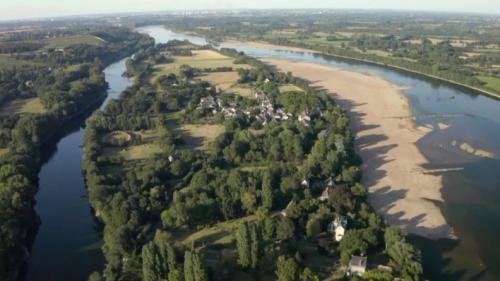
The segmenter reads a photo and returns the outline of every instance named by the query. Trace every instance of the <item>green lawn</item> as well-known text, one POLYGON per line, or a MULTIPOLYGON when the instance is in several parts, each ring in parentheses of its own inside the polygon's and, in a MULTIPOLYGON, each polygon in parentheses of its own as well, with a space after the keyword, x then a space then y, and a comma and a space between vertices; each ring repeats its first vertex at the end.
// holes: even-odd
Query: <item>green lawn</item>
POLYGON ((105 41, 102 39, 96 36, 90 35, 79 35, 77 36, 72 36, 53 38, 48 40, 47 45, 45 48, 64 48, 68 47, 72 45, 81 44, 85 44, 98 46, 103 45, 105 41))
POLYGON ((493 77, 489 76, 477 76, 478 79, 486 83, 488 83, 484 86, 494 91, 499 92, 500 92, 500 78, 493 77))

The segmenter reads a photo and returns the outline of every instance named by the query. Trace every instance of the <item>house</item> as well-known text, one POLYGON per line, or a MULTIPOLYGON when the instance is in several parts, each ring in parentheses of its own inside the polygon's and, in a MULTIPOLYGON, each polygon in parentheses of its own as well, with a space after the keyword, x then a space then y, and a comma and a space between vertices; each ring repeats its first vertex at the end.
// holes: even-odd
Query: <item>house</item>
POLYGON ((353 275, 361 276, 362 274, 366 272, 367 261, 367 257, 357 256, 352 256, 352 257, 349 263, 349 273, 353 275))
POLYGON ((168 161, 171 163, 175 161, 175 158, 171 155, 168 156, 168 161))
POLYGON ((331 192, 332 194, 333 188, 334 187, 327 186, 322 193, 318 199, 322 202, 326 201, 329 199, 331 192))
POLYGON ((200 101, 200 105, 202 108, 211 109, 215 108, 217 104, 215 98, 212 96, 206 96, 208 97, 201 98, 200 101))
POLYGON ((308 188, 310 184, 308 180, 307 180, 305 177, 301 183, 301 185, 307 188, 308 188))
POLYGON ((334 235, 334 237, 335 241, 340 242, 342 239, 345 233, 347 225, 347 220, 344 218, 340 217, 336 217, 328 226, 328 231, 329 233, 334 235))
POLYGON ((304 124, 305 126, 309 126, 311 121, 311 117, 305 113, 302 114, 298 116, 298 120, 304 124))

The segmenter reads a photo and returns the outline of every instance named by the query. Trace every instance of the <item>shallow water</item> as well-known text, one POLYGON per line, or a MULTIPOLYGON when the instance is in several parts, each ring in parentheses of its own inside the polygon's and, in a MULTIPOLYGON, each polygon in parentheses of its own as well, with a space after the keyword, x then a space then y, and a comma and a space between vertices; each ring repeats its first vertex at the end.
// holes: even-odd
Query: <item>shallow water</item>
MULTIPOLYGON (((28 264, 26 280, 33 281, 73 281, 86 280, 91 271, 103 269, 104 265, 104 258, 101 251, 101 240, 98 226, 95 221, 88 202, 84 178, 81 168, 83 137, 85 120, 90 114, 90 112, 78 118, 69 126, 63 128, 53 141, 44 146, 42 153, 44 164, 39 173, 39 191, 36 196, 35 210, 42 220, 36 236, 28 264)), ((104 71, 109 87, 107 99, 102 103, 101 109, 112 99, 117 97, 129 84, 128 80, 121 75, 125 70, 126 58, 107 67, 104 71)))
MULTIPOLYGON (((404 94, 408 97, 417 125, 425 125, 435 128, 417 143, 420 149, 430 162, 425 168, 442 169, 452 168, 456 171, 443 173, 443 192, 444 203, 439 204, 449 224, 453 226, 459 240, 455 241, 448 240, 432 241, 416 237, 412 240, 423 249, 424 265, 427 277, 433 280, 500 280, 500 244, 496 243, 500 227, 500 144, 500 101, 445 82, 419 75, 369 64, 340 59, 325 55, 249 47, 244 44, 222 44, 222 47, 234 48, 251 56, 262 58, 278 58, 315 63, 352 71, 374 73, 395 84, 405 86, 404 94), (460 146, 465 143, 474 148, 484 150, 494 154, 494 158, 482 158, 464 151, 460 146)), ((187 40, 200 45, 208 44, 203 38, 179 33, 167 30, 160 26, 149 26, 138 29, 155 37, 157 43, 165 43, 172 39, 187 40)))

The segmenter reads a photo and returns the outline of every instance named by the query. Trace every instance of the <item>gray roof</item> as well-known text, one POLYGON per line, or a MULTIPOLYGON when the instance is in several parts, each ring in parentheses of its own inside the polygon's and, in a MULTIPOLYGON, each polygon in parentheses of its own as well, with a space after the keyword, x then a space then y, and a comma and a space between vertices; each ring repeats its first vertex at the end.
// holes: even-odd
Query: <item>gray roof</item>
POLYGON ((357 267, 366 267, 367 261, 367 257, 357 256, 352 256, 351 260, 349 264, 350 267, 356 266, 357 267))

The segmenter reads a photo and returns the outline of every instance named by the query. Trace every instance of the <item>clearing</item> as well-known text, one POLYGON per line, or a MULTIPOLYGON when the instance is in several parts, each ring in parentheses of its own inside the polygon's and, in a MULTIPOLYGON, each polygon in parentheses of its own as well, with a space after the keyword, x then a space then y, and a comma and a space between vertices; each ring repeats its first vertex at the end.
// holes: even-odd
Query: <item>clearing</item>
POLYGON ((183 136, 186 146, 189 148, 200 150, 207 150, 210 143, 225 130, 225 127, 221 125, 203 124, 182 124, 180 128, 178 128, 183 136))
POLYGON ((287 84, 279 87, 280 94, 281 93, 286 93, 295 92, 304 93, 304 90, 301 88, 292 84, 287 84))
POLYGON ((157 141, 161 136, 161 132, 157 130, 148 130, 144 131, 132 131, 128 132, 122 131, 113 131, 101 137, 104 144, 109 146, 104 148, 103 156, 112 156, 117 155, 127 161, 146 159, 153 157, 157 154, 161 153, 162 151, 157 141))
POLYGON ((0 116, 4 116, 16 114, 30 114, 28 113, 37 114, 41 114, 46 112, 46 110, 42 104, 40 98, 30 98, 28 99, 16 99, 8 102, 0 108, 0 116))
POLYGON ((77 35, 79 36, 74 36, 60 37, 49 39, 47 42, 47 46, 44 48, 63 48, 63 49, 70 46, 80 44, 85 44, 89 45, 100 46, 105 42, 104 40, 96 36, 90 35, 77 35))
POLYGON ((234 71, 229 71, 231 72, 211 72, 203 75, 199 77, 201 80, 208 82, 214 86, 220 91, 224 91, 230 88, 237 83, 240 77, 239 76, 238 72, 234 71))
POLYGON ((251 68, 251 66, 244 64, 235 64, 233 58, 223 55, 213 50, 192 50, 192 56, 177 56, 173 57, 175 62, 164 64, 159 64, 154 67, 154 72, 152 76, 152 81, 163 75, 170 74, 179 74, 180 67, 183 65, 188 65, 193 68, 197 68, 201 69, 212 68, 231 67, 236 68, 251 68))
POLYGON ((228 72, 210 72, 198 77, 202 80, 210 83, 211 85, 215 86, 217 90, 221 92, 228 93, 240 96, 249 98, 253 97, 254 93, 253 88, 249 87, 238 84, 239 76, 238 71, 232 71, 228 72))

